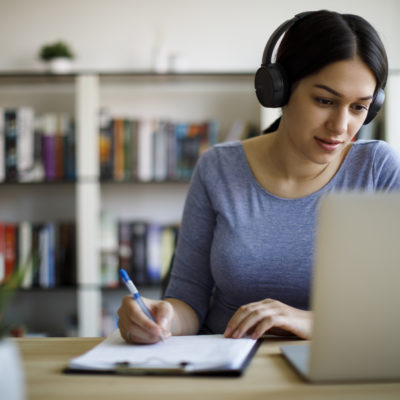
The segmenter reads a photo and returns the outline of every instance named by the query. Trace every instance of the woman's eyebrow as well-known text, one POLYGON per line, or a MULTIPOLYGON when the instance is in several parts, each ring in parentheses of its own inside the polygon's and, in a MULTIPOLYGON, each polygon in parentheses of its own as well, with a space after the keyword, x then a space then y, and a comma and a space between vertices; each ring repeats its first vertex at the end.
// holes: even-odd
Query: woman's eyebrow
MULTIPOLYGON (((334 95, 338 97, 344 97, 343 94, 340 93, 333 89, 328 86, 320 84, 315 84, 314 87, 319 88, 325 90, 334 95)), ((373 96, 367 96, 359 98, 359 100, 369 100, 373 98, 373 96)))

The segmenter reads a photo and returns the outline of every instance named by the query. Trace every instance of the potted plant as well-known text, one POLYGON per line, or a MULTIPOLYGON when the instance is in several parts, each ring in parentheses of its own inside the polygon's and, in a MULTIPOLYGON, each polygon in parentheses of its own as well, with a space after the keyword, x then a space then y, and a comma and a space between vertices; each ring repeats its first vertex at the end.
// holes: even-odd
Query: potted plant
POLYGON ((53 43, 43 45, 40 50, 39 56, 42 60, 48 64, 50 72, 62 74, 71 72, 72 66, 72 62, 74 55, 68 44, 61 40, 53 43))

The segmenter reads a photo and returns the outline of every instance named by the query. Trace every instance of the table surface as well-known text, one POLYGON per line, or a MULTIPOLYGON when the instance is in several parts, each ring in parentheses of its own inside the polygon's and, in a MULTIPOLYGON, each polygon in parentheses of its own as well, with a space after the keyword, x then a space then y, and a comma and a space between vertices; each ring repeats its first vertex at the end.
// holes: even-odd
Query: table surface
POLYGON ((284 344, 298 343, 298 340, 283 340, 275 337, 265 339, 242 377, 187 377, 95 375, 85 374, 66 374, 62 372, 70 359, 84 353, 100 342, 103 338, 24 338, 14 339, 20 350, 24 366, 28 400, 95 399, 113 399, 120 400, 136 398, 141 400, 145 399, 170 400, 188 399, 221 400, 244 399, 248 400, 291 399, 352 399, 400 399, 400 382, 384 383, 328 384, 310 384, 302 380, 286 361, 280 351, 280 346, 284 344))

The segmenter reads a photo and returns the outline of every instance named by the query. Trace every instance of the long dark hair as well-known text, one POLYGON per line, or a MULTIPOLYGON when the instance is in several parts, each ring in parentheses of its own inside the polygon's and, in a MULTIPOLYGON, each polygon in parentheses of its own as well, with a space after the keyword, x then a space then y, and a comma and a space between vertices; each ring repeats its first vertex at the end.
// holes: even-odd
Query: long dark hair
MULTIPOLYGON (((317 72, 329 64, 338 61, 351 59, 358 55, 374 74, 377 83, 376 89, 385 87, 388 74, 388 60, 384 46, 377 32, 370 23, 360 16, 349 14, 342 14, 325 10, 313 12, 297 21, 285 34, 282 39, 277 52, 276 62, 284 68, 289 82, 291 86, 305 77, 317 72)), ((276 121, 263 132, 270 132, 276 130, 280 121, 276 121)))

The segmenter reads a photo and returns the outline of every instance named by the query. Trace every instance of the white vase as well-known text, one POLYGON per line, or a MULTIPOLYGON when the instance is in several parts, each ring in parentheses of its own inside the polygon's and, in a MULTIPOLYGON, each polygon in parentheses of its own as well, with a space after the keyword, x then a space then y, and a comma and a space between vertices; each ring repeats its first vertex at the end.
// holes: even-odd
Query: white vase
POLYGON ((25 400, 26 398, 25 384, 24 373, 19 351, 17 346, 11 339, 0 340, 0 398, 6 400, 25 400))
POLYGON ((58 57, 60 58, 55 58, 49 61, 49 69, 51 73, 58 74, 66 74, 71 72, 72 70, 72 63, 71 59, 63 57, 58 57))

